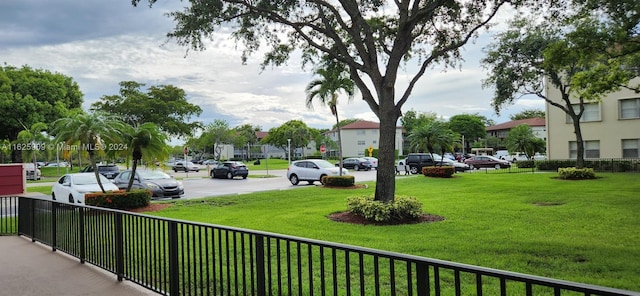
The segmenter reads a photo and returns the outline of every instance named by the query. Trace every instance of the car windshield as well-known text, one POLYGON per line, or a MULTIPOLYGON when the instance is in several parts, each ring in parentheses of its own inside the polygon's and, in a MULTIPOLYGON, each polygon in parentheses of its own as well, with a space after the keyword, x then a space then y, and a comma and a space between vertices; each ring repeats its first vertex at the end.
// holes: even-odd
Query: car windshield
POLYGON ((314 163, 320 168, 331 168, 335 167, 335 165, 327 161, 318 161, 314 163))
POLYGON ((98 169, 100 171, 117 171, 118 169, 118 167, 116 166, 99 166, 98 169))
POLYGON ((171 178, 170 176, 165 173, 161 171, 137 171, 138 174, 144 179, 167 179, 171 178))
MULTIPOLYGON (((83 175, 85 174, 81 175, 77 175, 73 177, 73 183, 76 185, 86 185, 97 184, 97 180, 95 176, 96 175, 90 174, 83 175)), ((104 183, 110 182, 108 179, 101 175, 99 175, 100 177, 101 182, 104 183)))

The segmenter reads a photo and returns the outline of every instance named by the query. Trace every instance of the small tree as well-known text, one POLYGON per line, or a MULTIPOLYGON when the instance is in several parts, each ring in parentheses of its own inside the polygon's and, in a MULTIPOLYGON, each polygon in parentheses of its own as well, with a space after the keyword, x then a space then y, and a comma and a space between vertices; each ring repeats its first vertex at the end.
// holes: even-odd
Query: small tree
POLYGON ((529 125, 525 124, 521 124, 510 130, 508 135, 505 140, 505 143, 508 150, 512 152, 525 152, 530 159, 536 152, 540 152, 544 151, 544 141, 540 139, 535 136, 532 129, 529 125))
POLYGON ((156 159, 163 161, 169 154, 169 147, 167 143, 167 136, 153 123, 148 122, 138 126, 130 126, 124 129, 122 134, 122 138, 127 145, 127 150, 131 152, 132 160, 132 168, 130 178, 127 186, 126 191, 130 191, 132 187, 135 177, 137 168, 139 161, 143 159, 143 155, 149 161, 156 159))
POLYGON ((337 107, 338 94, 342 89, 347 95, 349 100, 353 99, 355 92, 355 84, 348 76, 346 69, 342 64, 332 61, 327 58, 322 66, 317 68, 314 73, 322 78, 314 80, 306 87, 307 98, 306 105, 309 109, 313 109, 313 99, 317 97, 320 101, 322 105, 328 105, 332 113, 336 119, 336 127, 338 135, 338 141, 339 175, 342 176, 343 161, 341 131, 337 107))
POLYGON ((89 114, 83 113, 79 113, 67 118, 62 118, 55 121, 51 133, 55 136, 58 141, 68 143, 79 143, 81 150, 87 152, 97 181, 102 192, 105 192, 99 174, 96 162, 96 154, 103 149, 106 142, 117 143, 122 139, 121 131, 125 129, 125 125, 117 116, 102 112, 97 111, 89 114))

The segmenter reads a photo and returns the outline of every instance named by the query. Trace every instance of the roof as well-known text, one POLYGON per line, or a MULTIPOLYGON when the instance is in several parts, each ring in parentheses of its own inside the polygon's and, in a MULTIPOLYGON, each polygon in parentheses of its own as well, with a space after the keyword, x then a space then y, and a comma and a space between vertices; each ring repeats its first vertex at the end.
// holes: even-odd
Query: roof
POLYGON ((346 129, 378 129, 380 128, 380 124, 376 122, 369 121, 363 120, 359 120, 357 121, 346 125, 341 127, 341 129, 345 130, 346 129))
POLYGON ((517 126, 522 124, 526 124, 532 127, 537 126, 542 126, 542 127, 546 126, 545 118, 528 118, 530 119, 526 119, 511 121, 487 127, 485 131, 504 130, 509 130, 517 126))

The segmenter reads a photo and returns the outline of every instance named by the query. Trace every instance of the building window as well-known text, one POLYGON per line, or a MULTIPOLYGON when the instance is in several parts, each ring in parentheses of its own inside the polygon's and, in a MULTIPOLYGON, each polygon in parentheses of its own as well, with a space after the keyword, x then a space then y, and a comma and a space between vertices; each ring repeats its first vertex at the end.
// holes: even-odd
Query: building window
MULTIPOLYGON (((580 117, 580 122, 588 122, 599 121, 601 120, 600 113, 600 107, 599 103, 586 103, 582 105, 584 106, 584 111, 581 118, 580 117)), ((580 104, 571 104, 575 112, 578 113, 580 108, 580 104)), ((570 116, 567 113, 566 118, 566 122, 571 123, 573 122, 570 116)))
MULTIPOLYGON (((584 147, 584 158, 600 158, 600 156, 599 141, 583 141, 584 147)), ((577 158, 577 142, 575 141, 570 141, 569 144, 569 158, 573 159, 577 158)))
POLYGON ((634 99, 624 99, 619 101, 620 103, 620 108, 619 112, 620 116, 620 119, 629 119, 640 118, 640 98, 636 98, 634 99))
POLYGON ((365 135, 366 133, 366 131, 364 130, 357 130, 356 134, 359 135, 365 135))
POLYGON ((357 141, 357 145, 362 146, 366 145, 366 141, 362 140, 358 140, 360 141, 357 141))
POLYGON ((622 142, 622 157, 625 158, 639 158, 640 156, 640 139, 623 139, 622 142))

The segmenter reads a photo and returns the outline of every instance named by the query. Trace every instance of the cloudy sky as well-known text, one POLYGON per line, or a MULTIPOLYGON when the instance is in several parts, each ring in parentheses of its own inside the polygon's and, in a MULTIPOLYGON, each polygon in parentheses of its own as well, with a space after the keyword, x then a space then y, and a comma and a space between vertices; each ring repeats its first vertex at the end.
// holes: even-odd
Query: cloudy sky
MULTIPOLYGON (((171 41, 167 42, 166 35, 175 25, 164 13, 180 9, 185 3, 175 0, 160 0, 151 10, 144 4, 136 8, 131 5, 129 0, 1 0, 0 5, 0 63, 18 67, 23 65, 61 73, 71 77, 78 83, 84 95, 85 109, 102 96, 118 94, 120 81, 134 81, 151 85, 172 85, 184 89, 190 102, 201 106, 203 113, 197 120, 207 123, 217 119, 226 120, 232 127, 247 123, 260 126, 264 131, 290 120, 299 119, 316 128, 330 128, 335 121, 328 108, 316 104, 314 110, 306 109, 304 88, 313 78, 309 69, 303 70, 294 59, 286 67, 272 68, 260 71, 259 66, 261 56, 256 56, 242 66, 238 49, 233 41, 222 32, 201 52, 189 51, 171 41)), ((492 90, 481 88, 481 81, 488 75, 478 64, 483 55, 482 50, 492 38, 491 33, 485 33, 473 44, 468 44, 463 51, 464 63, 461 69, 443 71, 442 67, 436 66, 425 74, 402 111, 434 112, 446 119, 453 115, 466 113, 483 115, 500 123, 509 120, 509 115, 530 108, 543 109, 543 101, 535 99, 521 99, 514 105, 506 107, 498 117, 490 106, 492 90)), ((348 104, 344 97, 338 107, 342 118, 356 118, 379 121, 364 102, 357 97, 348 104)), ((399 79, 399 84, 406 83, 411 72, 399 79)))

